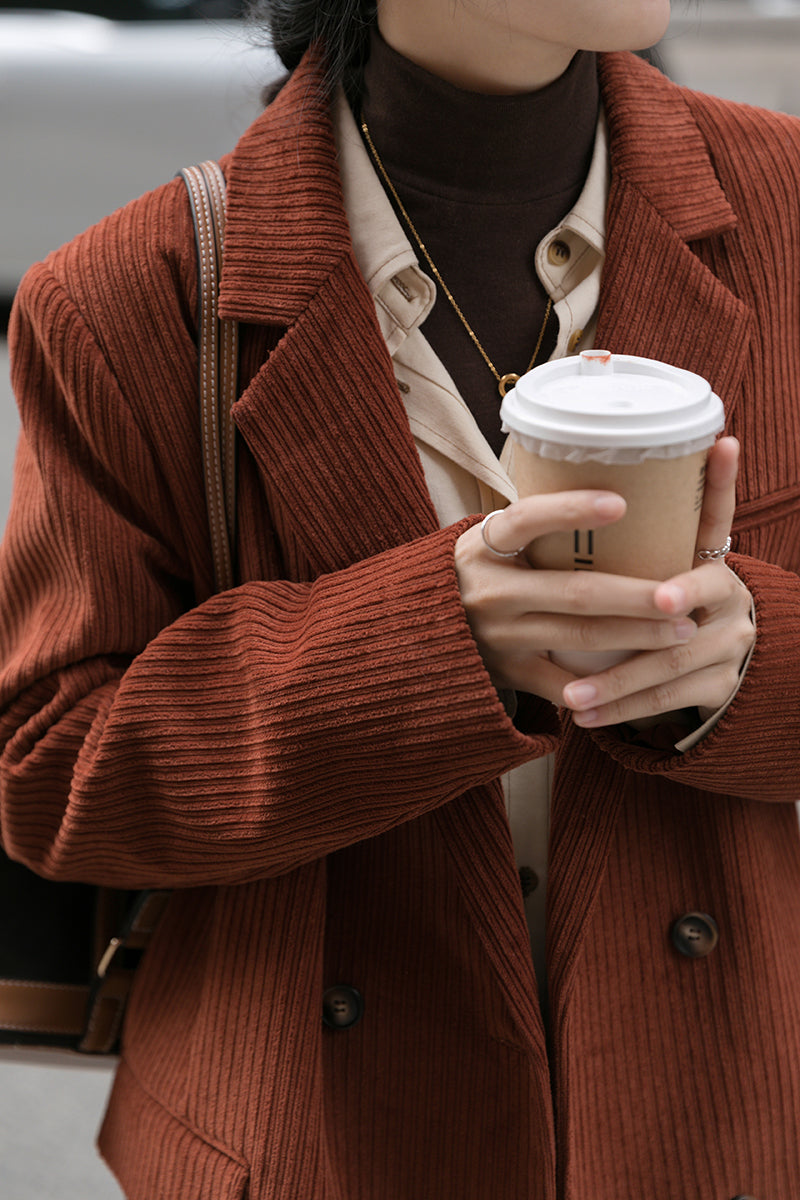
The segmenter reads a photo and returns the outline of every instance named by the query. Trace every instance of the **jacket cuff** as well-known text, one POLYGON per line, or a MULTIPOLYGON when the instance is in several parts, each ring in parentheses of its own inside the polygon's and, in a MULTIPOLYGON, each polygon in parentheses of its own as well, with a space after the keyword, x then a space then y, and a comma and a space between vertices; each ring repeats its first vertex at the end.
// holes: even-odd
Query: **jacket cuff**
POLYGON ((591 735, 602 749, 627 769, 652 774, 664 774, 679 783, 716 793, 752 798, 795 801, 797 797, 796 776, 800 766, 800 641, 797 637, 797 613, 800 602, 800 581, 795 574, 745 556, 733 555, 727 560, 752 595, 758 636, 735 693, 720 713, 715 713, 708 722, 709 728, 687 748, 655 749, 627 743, 619 730, 601 730, 591 735))

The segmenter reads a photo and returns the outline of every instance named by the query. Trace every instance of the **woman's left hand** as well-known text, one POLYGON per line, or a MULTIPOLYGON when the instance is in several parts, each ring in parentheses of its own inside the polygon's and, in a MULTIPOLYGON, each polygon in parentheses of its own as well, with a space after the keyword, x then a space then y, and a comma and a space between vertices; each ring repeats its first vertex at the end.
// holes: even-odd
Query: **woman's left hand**
MULTIPOLYGON (((673 619, 691 615, 698 629, 688 643, 664 649, 642 652, 604 672, 568 683, 562 692, 565 705, 573 711, 575 724, 591 729, 661 715, 694 706, 713 714, 734 691, 741 668, 757 636, 751 618, 751 596, 742 582, 721 560, 706 562, 655 587, 652 599, 657 610, 673 619)), ((723 547, 729 534, 734 514, 739 447, 735 438, 721 438, 709 453, 704 497, 696 549, 723 547)))

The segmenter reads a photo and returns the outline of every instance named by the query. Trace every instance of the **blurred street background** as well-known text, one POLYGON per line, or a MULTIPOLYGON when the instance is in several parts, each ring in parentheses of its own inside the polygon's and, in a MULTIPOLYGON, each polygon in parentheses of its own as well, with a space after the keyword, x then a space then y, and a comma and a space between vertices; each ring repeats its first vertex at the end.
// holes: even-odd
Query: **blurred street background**
MULTIPOLYGON (((130 0, 78 3, 81 14, 47 12, 55 3, 0 2, 0 232, 0 312, 6 315, 16 282, 27 265, 125 201, 171 177, 180 166, 224 153, 257 112, 259 88, 279 71, 269 51, 252 47, 237 18, 241 5, 234 0, 130 0)), ((97 1158, 93 1145, 111 1078, 111 1067, 104 1063, 69 1068, 14 1061, 0 1047, 0 1198, 7 1200, 120 1200, 121 1192, 97 1158)), ((663 70, 678 82, 733 99, 800 115, 800 0, 674 0, 672 26, 657 51, 663 70)), ((18 423, 9 384, 7 346, 0 336, 0 527, 6 520, 18 423)))

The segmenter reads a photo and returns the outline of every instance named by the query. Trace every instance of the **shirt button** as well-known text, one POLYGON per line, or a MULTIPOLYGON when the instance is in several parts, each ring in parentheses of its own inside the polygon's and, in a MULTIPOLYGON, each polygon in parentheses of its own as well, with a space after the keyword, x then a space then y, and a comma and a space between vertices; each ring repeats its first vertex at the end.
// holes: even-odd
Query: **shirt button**
POLYGON ((550 264, 557 267, 563 266, 569 261, 571 254, 568 244, 562 240, 556 239, 549 244, 547 252, 547 257, 550 264))
POLYGON ((708 914, 693 912, 682 916, 672 925, 671 936, 673 944, 680 953, 691 958, 705 957, 713 951, 719 939, 719 931, 715 920, 708 914))
POLYGON ((570 337, 568 344, 568 353, 574 354, 577 350, 583 337, 584 331, 581 329, 576 329, 570 337))
POLYGON ((337 985, 326 990, 323 995, 323 1023, 328 1027, 334 1029, 346 1029, 351 1027, 359 1021, 363 1013, 363 1001, 361 995, 355 988, 344 985, 337 985))

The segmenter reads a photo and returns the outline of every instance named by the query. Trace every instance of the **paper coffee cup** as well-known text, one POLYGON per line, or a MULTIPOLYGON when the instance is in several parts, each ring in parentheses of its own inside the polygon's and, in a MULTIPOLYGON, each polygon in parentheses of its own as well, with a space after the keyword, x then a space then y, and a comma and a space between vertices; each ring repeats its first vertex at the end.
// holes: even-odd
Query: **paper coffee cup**
MULTIPOLYGON (((502 401, 503 428, 512 438, 509 470, 520 496, 585 488, 615 491, 626 499, 627 509, 622 520, 599 529, 553 533, 537 539, 525 550, 531 564, 539 568, 606 572, 662 580, 692 568, 703 493, 706 456, 725 422, 722 403, 702 377, 658 361, 597 350, 543 364, 524 375, 502 401)), ((572 671, 598 670, 627 655, 569 655, 572 671)))

